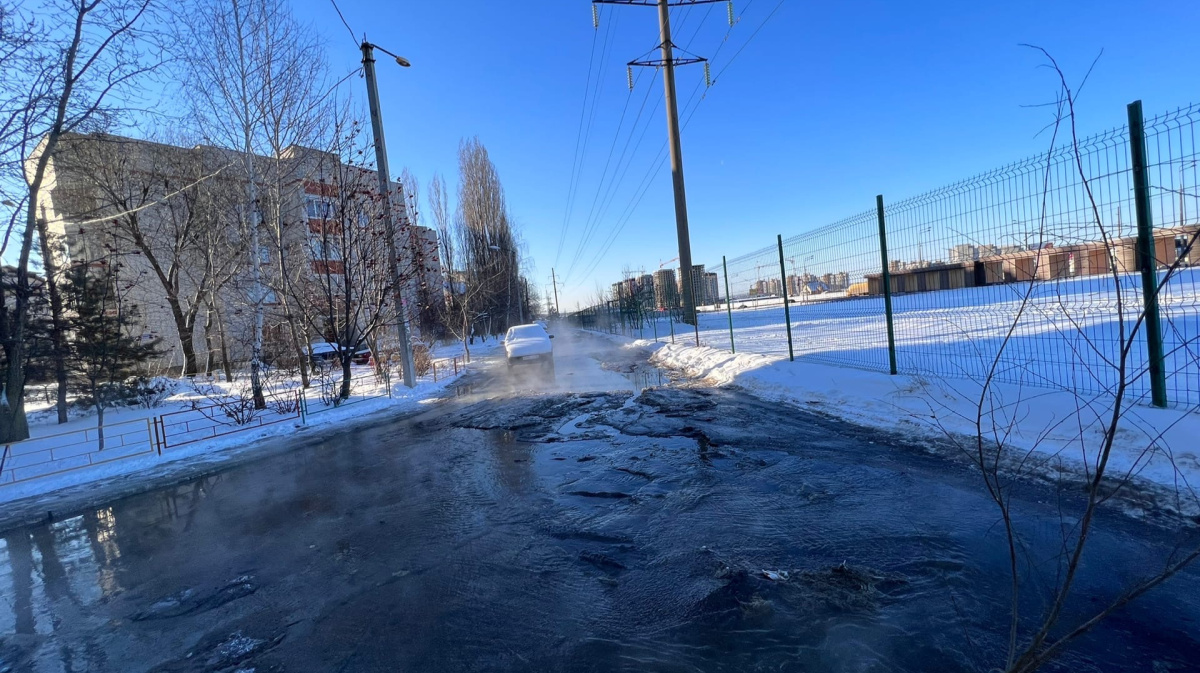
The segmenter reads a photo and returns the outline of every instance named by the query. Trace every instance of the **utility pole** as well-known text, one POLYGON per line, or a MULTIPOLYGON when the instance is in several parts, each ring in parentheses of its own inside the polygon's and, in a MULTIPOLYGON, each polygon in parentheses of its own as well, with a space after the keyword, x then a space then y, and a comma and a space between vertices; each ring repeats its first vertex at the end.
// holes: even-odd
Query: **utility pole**
MULTIPOLYGON (((375 72, 374 45, 364 40, 361 45, 362 59, 368 92, 369 107, 374 139, 380 193, 382 201, 385 230, 387 241, 396 318, 397 336, 400 342, 404 386, 411 388, 415 387, 415 365, 406 320, 403 287, 396 244, 396 231, 392 207, 390 175, 375 72)), ((380 48, 384 52, 394 57, 401 66, 408 67, 408 61, 380 48)))
POLYGON ((554 268, 552 268, 552 282, 554 289, 554 299, 555 311, 556 315, 560 313, 559 302, 558 298, 557 285, 556 277, 554 268))
POLYGON ((697 63, 705 63, 707 69, 707 59, 697 57, 677 59, 673 57, 675 46, 671 39, 670 16, 669 11, 671 6, 684 6, 726 2, 730 0, 593 0, 593 4, 604 4, 658 6, 661 42, 661 60, 637 60, 629 62, 629 66, 663 68, 671 168, 673 183, 681 280, 684 321, 698 326, 692 275, 692 261, 679 123, 674 70, 676 66, 697 63))

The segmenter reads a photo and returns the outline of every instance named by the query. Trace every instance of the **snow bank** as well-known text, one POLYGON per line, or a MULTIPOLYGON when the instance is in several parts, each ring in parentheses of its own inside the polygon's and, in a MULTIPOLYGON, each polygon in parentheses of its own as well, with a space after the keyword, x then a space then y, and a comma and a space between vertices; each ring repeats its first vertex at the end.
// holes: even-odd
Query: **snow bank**
MULTIPOLYGON (((632 340, 631 347, 656 349, 650 362, 717 385, 733 385, 767 398, 795 403, 863 425, 937 439, 950 439, 969 447, 979 434, 975 426, 982 384, 969 380, 929 380, 802 362, 788 362, 786 357, 731 353, 710 348, 632 340)), ((1000 433, 1012 430, 1003 440, 1009 456, 1022 469, 1053 477, 1064 471, 1077 475, 1094 465, 1114 400, 1103 396, 1081 398, 1067 392, 995 383, 984 411, 985 439, 994 440, 993 420, 1000 433)), ((1108 464, 1108 474, 1116 479, 1128 474, 1155 497, 1158 506, 1189 515, 1200 513, 1200 501, 1193 487, 1200 485, 1200 413, 1174 409, 1166 410, 1127 404, 1108 464)))

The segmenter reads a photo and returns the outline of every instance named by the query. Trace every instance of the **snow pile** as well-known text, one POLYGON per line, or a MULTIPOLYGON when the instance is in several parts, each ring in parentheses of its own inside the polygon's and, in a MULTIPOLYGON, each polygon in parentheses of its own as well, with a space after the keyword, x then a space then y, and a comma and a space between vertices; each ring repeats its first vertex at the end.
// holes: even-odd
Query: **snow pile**
MULTIPOLYGON (((786 357, 731 353, 711 348, 633 341, 631 347, 656 349, 650 362, 715 384, 736 386, 767 398, 795 403, 867 426, 941 440, 951 438, 965 446, 972 446, 982 383, 967 379, 930 381, 911 376, 889 376, 882 373, 803 362, 788 362, 786 357)), ((996 431, 1003 434, 1007 453, 1023 469, 1052 477, 1064 470, 1077 475, 1094 466, 1103 438, 1103 428, 1111 417, 1113 398, 1104 396, 1080 397, 1063 391, 993 383, 985 410, 985 438, 994 440, 996 431), (1022 460, 1026 455, 1043 460, 1022 460)), ((1195 410, 1159 409, 1127 403, 1108 464, 1108 475, 1115 478, 1129 475, 1158 498, 1158 505, 1187 514, 1200 513, 1200 501, 1194 489, 1200 486, 1200 416, 1195 410)))

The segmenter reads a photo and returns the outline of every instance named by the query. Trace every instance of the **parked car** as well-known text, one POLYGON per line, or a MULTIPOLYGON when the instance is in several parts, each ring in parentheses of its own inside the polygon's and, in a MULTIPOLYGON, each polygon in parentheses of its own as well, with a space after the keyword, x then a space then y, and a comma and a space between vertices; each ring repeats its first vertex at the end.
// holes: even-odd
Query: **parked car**
MULTIPOLYGON (((334 363, 338 361, 339 348, 337 344, 321 341, 323 342, 314 342, 308 350, 308 354, 310 359, 314 365, 326 365, 334 363)), ((367 364, 370 359, 370 350, 364 348, 355 352, 352 358, 352 364, 367 364)))
POLYGON ((554 372, 553 348, 551 341, 554 337, 546 332, 545 328, 537 323, 511 327, 504 337, 507 365, 511 368, 518 364, 539 364, 554 372))

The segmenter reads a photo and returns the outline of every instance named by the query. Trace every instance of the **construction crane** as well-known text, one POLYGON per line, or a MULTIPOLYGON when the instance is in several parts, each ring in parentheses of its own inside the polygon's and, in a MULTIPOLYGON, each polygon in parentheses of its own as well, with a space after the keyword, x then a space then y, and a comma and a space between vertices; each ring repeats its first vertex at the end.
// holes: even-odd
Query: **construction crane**
POLYGON ((680 258, 678 257, 670 259, 664 262, 661 262, 659 266, 659 270, 663 269, 667 264, 672 264, 670 263, 675 262, 680 258))

